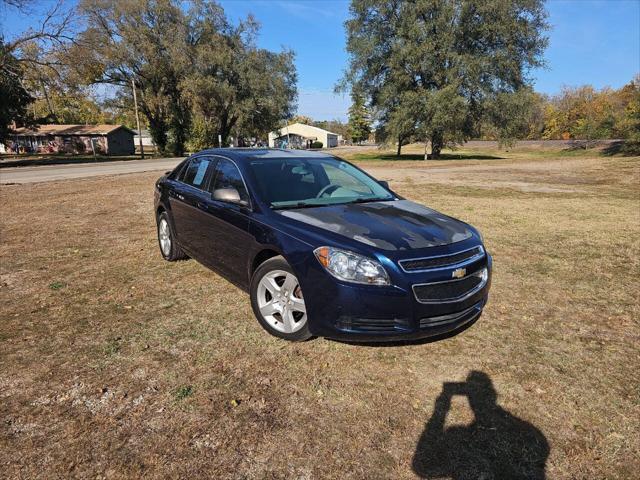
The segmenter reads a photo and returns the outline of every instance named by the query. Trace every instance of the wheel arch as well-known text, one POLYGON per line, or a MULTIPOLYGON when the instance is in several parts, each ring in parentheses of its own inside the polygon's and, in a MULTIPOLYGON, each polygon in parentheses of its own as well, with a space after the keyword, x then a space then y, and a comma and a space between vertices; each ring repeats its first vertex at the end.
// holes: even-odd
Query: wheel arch
POLYGON ((256 253, 253 257, 251 262, 249 266, 249 278, 251 279, 254 273, 260 265, 271 258, 278 256, 285 256, 280 252, 272 247, 264 247, 256 253))

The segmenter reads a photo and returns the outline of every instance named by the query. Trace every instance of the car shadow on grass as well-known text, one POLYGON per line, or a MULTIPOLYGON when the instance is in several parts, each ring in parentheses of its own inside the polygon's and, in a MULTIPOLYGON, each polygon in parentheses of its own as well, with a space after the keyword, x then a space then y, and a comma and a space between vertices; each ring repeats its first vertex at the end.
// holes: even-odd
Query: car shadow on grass
POLYGON ((435 402, 434 412, 426 424, 413 456, 412 468, 419 477, 429 479, 441 478, 464 479, 522 479, 545 480, 545 468, 550 449, 547 439, 541 431, 531 424, 513 415, 497 404, 497 393, 489 376, 482 371, 471 371, 465 382, 446 382, 435 402), (444 427, 453 396, 466 396, 475 418, 471 424, 444 427))

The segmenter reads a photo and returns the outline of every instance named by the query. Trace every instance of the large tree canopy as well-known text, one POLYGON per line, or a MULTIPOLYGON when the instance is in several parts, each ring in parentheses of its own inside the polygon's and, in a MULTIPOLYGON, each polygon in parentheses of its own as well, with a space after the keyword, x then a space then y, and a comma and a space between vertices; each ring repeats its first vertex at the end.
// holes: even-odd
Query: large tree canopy
POLYGON ((202 12, 198 13, 193 35, 198 37, 183 67, 188 72, 181 85, 184 96, 193 108, 197 124, 202 133, 196 136, 195 141, 203 142, 203 146, 218 143, 218 134, 225 144, 230 136, 238 138, 260 136, 276 127, 281 120, 292 116, 296 91, 296 76, 292 52, 276 53, 257 48, 255 42, 258 29, 257 23, 251 17, 235 26, 230 25, 219 6, 214 3, 201 4, 202 12))
POLYGON ((225 145, 234 132, 249 135, 274 128, 280 119, 291 115, 296 93, 295 86, 296 76, 291 52, 274 53, 255 47, 257 24, 251 17, 234 27, 226 18, 223 10, 215 1, 199 0, 184 3, 173 0, 82 0, 81 7, 89 23, 74 53, 82 76, 90 83, 108 83, 124 89, 131 88, 132 79, 140 92, 140 104, 155 142, 163 151, 167 145, 176 154, 182 154, 192 123, 197 145, 217 145, 219 136, 225 145))
MULTIPOLYGON (((351 17, 347 22, 347 49, 352 58, 342 86, 350 85, 368 96, 372 107, 380 112, 380 130, 388 138, 398 142, 399 148, 409 137, 431 142, 433 155, 438 156, 444 144, 461 142, 473 136, 482 120, 499 105, 509 104, 512 109, 524 103, 521 95, 511 101, 510 94, 521 93, 530 83, 528 70, 542 65, 542 55, 547 42, 544 32, 547 28, 546 15, 542 0, 418 0, 414 1, 388 0, 351 0, 351 17)), ((500 131, 512 133, 513 128, 504 128, 500 131)))

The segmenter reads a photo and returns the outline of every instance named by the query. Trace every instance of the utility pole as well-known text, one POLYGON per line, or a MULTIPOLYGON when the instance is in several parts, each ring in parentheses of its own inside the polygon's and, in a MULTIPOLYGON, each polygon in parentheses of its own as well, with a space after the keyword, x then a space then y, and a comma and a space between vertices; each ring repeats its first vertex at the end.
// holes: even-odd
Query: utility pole
POLYGON ((138 107, 137 100, 137 96, 135 82, 133 78, 131 79, 132 85, 134 102, 137 127, 139 139, 139 144, 141 152, 141 159, 144 159, 144 151, 140 125, 138 107))

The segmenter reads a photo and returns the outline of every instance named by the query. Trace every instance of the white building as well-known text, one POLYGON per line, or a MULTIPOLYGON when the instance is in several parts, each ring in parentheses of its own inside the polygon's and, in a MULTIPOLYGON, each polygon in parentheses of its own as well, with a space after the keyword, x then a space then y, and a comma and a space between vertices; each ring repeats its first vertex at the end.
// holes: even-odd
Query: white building
POLYGON ((295 123, 274 132, 270 132, 268 136, 269 147, 274 148, 311 148, 312 142, 321 142, 323 148, 330 148, 338 146, 339 142, 339 135, 320 128, 300 123, 295 123))
MULTIPOLYGON (((143 129, 142 131, 141 129, 142 145, 145 152, 156 152, 156 146, 150 134, 149 130, 143 129)), ((136 129, 136 133, 134 137, 134 142, 137 153, 140 149, 140 136, 138 135, 136 129)))

